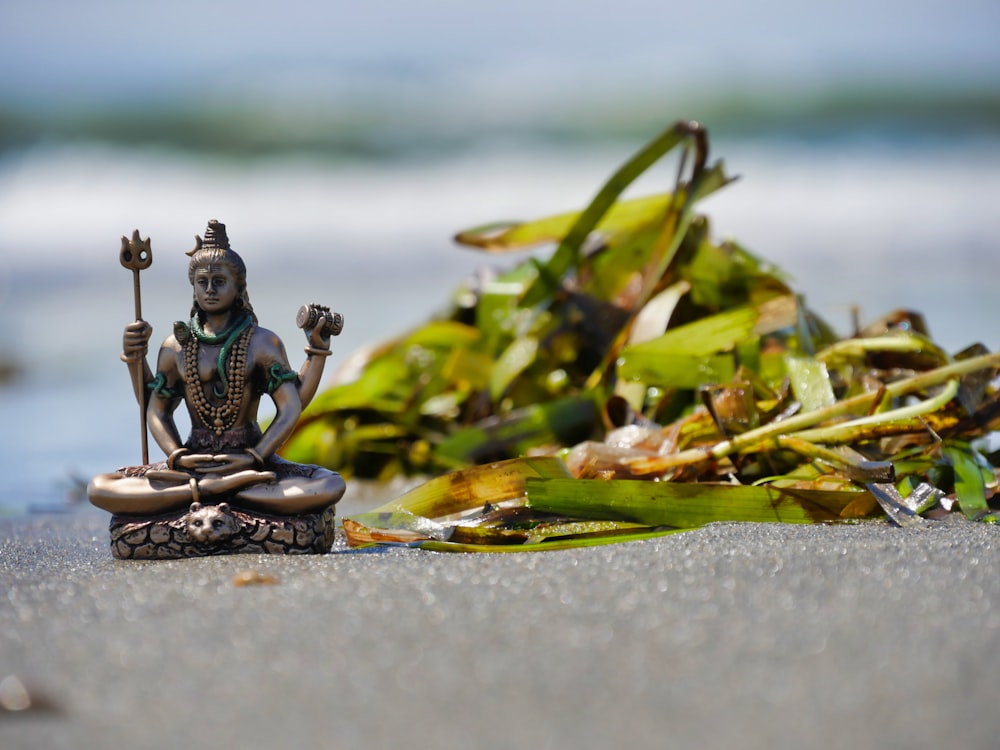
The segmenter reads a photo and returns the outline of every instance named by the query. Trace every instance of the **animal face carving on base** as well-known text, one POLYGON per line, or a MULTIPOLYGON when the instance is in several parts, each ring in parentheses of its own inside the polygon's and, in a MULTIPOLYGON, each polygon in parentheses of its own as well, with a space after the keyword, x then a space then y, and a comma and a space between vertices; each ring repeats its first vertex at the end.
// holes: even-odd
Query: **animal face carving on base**
POLYGON ((224 502, 217 505, 202 505, 198 502, 193 502, 185 519, 185 530, 191 539, 202 544, 210 544, 230 538, 240 530, 240 523, 233 515, 228 504, 224 502))

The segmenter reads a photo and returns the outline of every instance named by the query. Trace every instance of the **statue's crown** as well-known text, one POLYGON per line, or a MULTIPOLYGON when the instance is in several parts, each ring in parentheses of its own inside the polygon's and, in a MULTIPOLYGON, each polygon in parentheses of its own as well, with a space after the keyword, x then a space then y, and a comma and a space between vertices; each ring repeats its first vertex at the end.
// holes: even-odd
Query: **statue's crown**
POLYGON ((200 249, 205 248, 215 248, 229 251, 230 247, 225 225, 214 219, 210 219, 203 238, 197 235, 195 237, 195 247, 186 254, 191 256, 200 249))

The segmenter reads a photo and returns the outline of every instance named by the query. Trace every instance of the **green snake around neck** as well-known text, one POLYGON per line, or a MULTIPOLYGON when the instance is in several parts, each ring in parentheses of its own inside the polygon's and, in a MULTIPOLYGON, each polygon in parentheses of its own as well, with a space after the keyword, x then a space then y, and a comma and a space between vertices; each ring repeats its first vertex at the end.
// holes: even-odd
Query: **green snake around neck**
POLYGON ((221 398, 227 394, 229 386, 225 366, 230 348, 246 328, 252 324, 252 318, 247 312, 236 318, 222 331, 218 334, 212 335, 205 332, 199 319, 198 315, 193 315, 190 324, 190 330, 199 343, 214 345, 222 343, 217 360, 217 370, 219 375, 221 390, 218 386, 213 388, 214 396, 221 398))

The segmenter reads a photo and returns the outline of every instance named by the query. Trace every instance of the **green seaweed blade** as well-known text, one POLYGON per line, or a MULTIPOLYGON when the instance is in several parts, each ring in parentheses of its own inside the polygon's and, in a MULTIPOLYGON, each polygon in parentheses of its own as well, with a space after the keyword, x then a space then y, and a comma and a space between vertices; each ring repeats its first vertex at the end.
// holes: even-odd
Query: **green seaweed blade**
POLYGON ((579 518, 630 521, 651 525, 690 529, 712 522, 725 521, 812 523, 843 520, 845 511, 859 498, 860 492, 802 489, 786 487, 696 483, 649 482, 638 480, 570 480, 556 479, 532 479, 527 482, 529 505, 536 510, 579 518))

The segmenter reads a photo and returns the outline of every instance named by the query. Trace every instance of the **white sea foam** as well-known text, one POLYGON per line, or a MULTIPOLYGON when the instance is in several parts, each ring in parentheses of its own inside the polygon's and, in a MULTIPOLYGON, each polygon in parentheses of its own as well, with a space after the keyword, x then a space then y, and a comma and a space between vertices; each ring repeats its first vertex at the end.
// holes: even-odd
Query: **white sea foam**
MULTIPOLYGON (((307 266, 368 279, 386 278, 399 271, 441 281, 433 293, 439 295, 483 258, 453 245, 450 237, 459 229, 495 220, 527 219, 584 206, 605 178, 639 145, 615 143, 589 149, 498 148, 431 161, 340 163, 302 159, 243 162, 204 161, 174 154, 76 146, 34 150, 4 164, 0 173, 0 243, 9 273, 21 273, 43 259, 82 269, 98 269, 116 255, 117 236, 137 227, 153 238, 158 264, 184 262, 181 254, 210 217, 227 222, 235 245, 251 260, 251 266, 277 276, 307 266)), ((1000 214, 993 205, 1000 192, 1000 147, 993 142, 937 149, 881 149, 862 144, 820 149, 777 143, 734 143, 715 147, 740 180, 703 203, 718 236, 731 237, 793 273, 801 290, 822 306, 860 304, 875 314, 888 304, 937 309, 939 296, 967 309, 983 301, 970 298, 1000 271, 1000 214)), ((671 169, 656 167, 632 192, 662 190, 670 184, 671 169)))

